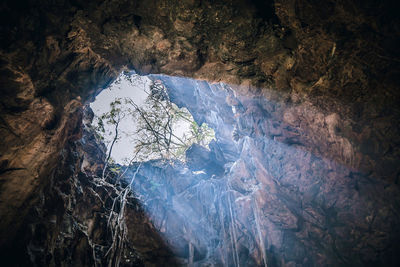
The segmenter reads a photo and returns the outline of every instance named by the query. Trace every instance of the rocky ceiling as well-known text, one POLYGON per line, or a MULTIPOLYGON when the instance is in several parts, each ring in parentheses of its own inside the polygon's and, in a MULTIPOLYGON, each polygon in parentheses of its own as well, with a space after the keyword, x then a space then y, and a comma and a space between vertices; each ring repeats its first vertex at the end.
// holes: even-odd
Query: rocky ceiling
MULTIPOLYGON (((160 73, 231 84, 237 93, 250 97, 259 97, 281 103, 279 111, 281 137, 271 132, 264 133, 287 144, 301 144, 304 150, 337 162, 366 175, 372 181, 384 181, 390 191, 397 192, 400 175, 400 126, 399 19, 396 1, 320 1, 308 0, 244 1, 197 1, 193 0, 147 1, 114 0, 94 1, 66 0, 62 1, 26 0, 22 1, 4 1, 0 4, 1 14, 1 52, 0 144, 0 245, 2 252, 13 251, 15 240, 26 233, 26 218, 34 216, 32 209, 43 197, 43 192, 51 192, 55 174, 60 175, 60 162, 65 162, 64 152, 81 136, 82 105, 91 100, 124 69, 134 69, 143 74, 160 73)), ((399 220, 399 202, 394 202, 391 214, 399 220)), ((392 225, 385 232, 398 231, 392 225)))

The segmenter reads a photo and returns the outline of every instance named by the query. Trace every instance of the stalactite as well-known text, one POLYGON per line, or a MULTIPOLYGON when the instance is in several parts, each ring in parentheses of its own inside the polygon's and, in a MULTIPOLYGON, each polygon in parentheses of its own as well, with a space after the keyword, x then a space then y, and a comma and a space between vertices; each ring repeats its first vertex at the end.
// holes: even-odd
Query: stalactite
POLYGON ((252 206, 253 213, 254 215, 254 219, 256 224, 256 228, 257 234, 254 234, 258 236, 260 245, 258 247, 262 256, 262 260, 264 264, 265 267, 268 267, 267 264, 266 248, 264 243, 264 239, 261 231, 260 222, 258 213, 260 210, 258 206, 257 201, 253 192, 252 199, 254 204, 252 206))
POLYGON ((227 192, 227 200, 229 208, 230 218, 230 222, 231 222, 230 226, 232 234, 231 237, 231 241, 233 245, 233 254, 235 266, 240 267, 240 265, 238 253, 237 240, 236 225, 233 211, 232 206, 232 201, 231 196, 233 193, 233 192, 230 187, 229 190, 227 192))

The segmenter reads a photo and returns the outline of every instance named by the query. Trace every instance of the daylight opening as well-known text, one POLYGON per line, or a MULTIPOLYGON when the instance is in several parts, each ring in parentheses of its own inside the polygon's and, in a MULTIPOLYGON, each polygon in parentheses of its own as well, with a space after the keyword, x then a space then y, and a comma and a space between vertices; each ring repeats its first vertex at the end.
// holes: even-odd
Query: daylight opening
POLYGON ((107 147, 108 161, 116 164, 127 165, 131 163, 156 159, 164 159, 185 161, 185 151, 193 144, 197 144, 207 149, 209 144, 215 137, 214 130, 204 122, 199 125, 194 119, 191 113, 184 107, 178 107, 175 103, 171 102, 164 83, 155 77, 138 75, 133 72, 123 72, 109 87, 102 91, 90 105, 95 115, 93 125, 99 137, 107 147))

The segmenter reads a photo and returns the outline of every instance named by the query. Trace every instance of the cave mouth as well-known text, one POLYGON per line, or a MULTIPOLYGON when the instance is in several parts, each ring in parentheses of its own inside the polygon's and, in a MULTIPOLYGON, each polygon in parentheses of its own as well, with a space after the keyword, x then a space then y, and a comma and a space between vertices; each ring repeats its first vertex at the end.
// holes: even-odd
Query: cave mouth
POLYGON ((94 120, 92 124, 97 136, 107 147, 107 162, 123 165, 128 165, 133 162, 146 161, 157 159, 177 160, 185 161, 185 152, 194 144, 209 149, 209 143, 215 139, 215 131, 204 122, 199 125, 185 106, 179 107, 171 101, 166 88, 162 81, 154 75, 141 76, 132 71, 130 72, 122 72, 115 81, 102 91, 89 106, 94 113, 94 120))

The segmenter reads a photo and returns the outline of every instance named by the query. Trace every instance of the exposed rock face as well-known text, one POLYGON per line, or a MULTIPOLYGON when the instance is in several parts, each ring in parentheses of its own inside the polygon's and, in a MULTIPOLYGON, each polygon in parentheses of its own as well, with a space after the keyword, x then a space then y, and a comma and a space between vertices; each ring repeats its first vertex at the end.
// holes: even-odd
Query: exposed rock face
MULTIPOLYGON (((399 86, 399 20, 395 1, 328 1, 322 2, 306 0, 272 1, 83 1, 27 1, 5 1, 1 3, 0 118, 0 231, 0 251, 22 252, 16 259, 25 263, 30 260, 26 253, 29 242, 42 238, 44 234, 28 235, 31 218, 51 224, 53 219, 44 214, 34 214, 34 206, 40 206, 45 196, 57 203, 57 222, 51 233, 52 238, 42 240, 39 251, 53 251, 55 236, 62 236, 59 221, 68 221, 64 212, 73 194, 68 191, 59 203, 55 191, 57 181, 65 179, 71 188, 78 188, 79 157, 72 156, 77 149, 74 143, 80 137, 82 112, 81 103, 91 99, 124 68, 133 68, 143 73, 162 73, 230 83, 241 96, 230 98, 238 113, 232 118, 221 113, 214 118, 204 117, 203 112, 197 112, 198 119, 213 122, 215 118, 232 121, 232 129, 220 129, 220 145, 223 151, 214 155, 233 163, 249 150, 246 160, 235 165, 238 173, 248 169, 243 175, 247 179, 235 183, 235 190, 246 195, 252 177, 268 177, 258 183, 268 185, 277 198, 267 202, 268 192, 260 193, 264 197, 252 196, 269 217, 260 227, 267 227, 268 220, 278 224, 285 209, 289 209, 284 226, 270 230, 293 243, 266 243, 265 248, 280 247, 284 252, 276 252, 278 266, 288 262, 308 265, 300 260, 304 251, 290 251, 283 246, 298 249, 300 240, 309 240, 304 243, 310 263, 352 263, 357 264, 390 263, 397 247, 384 247, 399 235, 397 225, 399 207, 395 193, 400 179, 399 150, 400 137, 399 86), (322 228, 311 227, 305 222, 308 215, 314 218, 322 228), (231 130, 235 133, 236 144, 226 143, 231 130), (315 259, 316 251, 317 247, 326 254, 315 259), (301 207, 299 196, 308 199, 301 207), (307 206, 313 198, 319 204, 307 206), (276 217, 271 213, 283 209, 276 217), (266 203, 277 204, 267 208, 266 203), (75 170, 66 170, 74 165, 75 170)), ((86 254, 88 244, 83 236, 64 246, 86 254)), ((96 166, 87 160, 83 165, 95 172, 96 166)), ((48 262, 59 265, 50 254, 48 262)), ((82 213, 80 218, 87 223, 88 217, 82 213)), ((62 256, 66 259, 82 257, 62 256)), ((211 107, 206 103, 200 107, 211 107)))
MULTIPOLYGON (((246 96, 236 95, 225 85, 209 85, 205 82, 172 77, 156 76, 168 85, 171 99, 183 102, 197 120, 206 122, 216 130, 216 141, 210 144, 210 152, 195 146, 187 151, 188 162, 186 166, 176 163, 172 166, 162 162, 149 162, 141 168, 133 186, 155 226, 161 233, 177 257, 185 259, 184 263, 194 266, 208 266, 212 264, 228 266, 261 266, 266 263, 270 266, 355 266, 396 265, 399 250, 400 226, 396 210, 400 200, 399 187, 390 183, 374 179, 372 174, 362 172, 340 163, 336 159, 324 158, 307 149, 302 138, 293 137, 286 133, 285 119, 279 111, 289 109, 266 99, 250 99, 246 96), (234 142, 232 132, 237 136, 234 142)), ((331 121, 332 115, 324 116, 320 120, 331 121)), ((135 168, 125 178, 130 181, 135 168)), ((315 118, 319 114, 310 114, 315 118)))
MULTIPOLYGON (((24 217, 22 223, 24 227, 18 233, 16 238, 3 247, 2 256, 4 266, 107 266, 113 259, 109 250, 112 243, 112 237, 109 225, 109 219, 115 198, 121 192, 117 189, 128 185, 115 185, 115 179, 104 180, 100 179, 103 170, 105 158, 105 147, 98 139, 91 126, 93 115, 87 107, 84 114, 83 137, 78 141, 68 143, 61 153, 61 159, 54 170, 50 175, 50 183, 41 191, 37 193, 39 199, 24 217)), ((130 195, 127 204, 128 208, 126 214, 132 231, 122 256, 121 266, 176 266, 177 264, 173 255, 149 220, 138 200, 130 195)), ((113 209, 118 210, 119 206, 113 209)))

